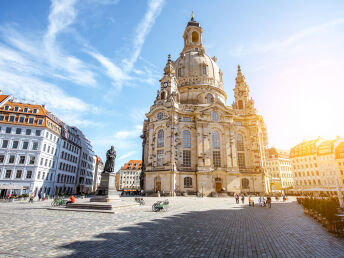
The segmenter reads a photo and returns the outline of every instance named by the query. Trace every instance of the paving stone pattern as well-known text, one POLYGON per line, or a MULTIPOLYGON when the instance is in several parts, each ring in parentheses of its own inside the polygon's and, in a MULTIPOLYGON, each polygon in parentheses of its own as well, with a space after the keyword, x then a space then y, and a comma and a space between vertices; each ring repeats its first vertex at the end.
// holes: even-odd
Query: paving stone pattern
MULTIPOLYGON (((344 257, 344 240, 328 233, 326 229, 309 217, 304 215, 302 209, 292 198, 287 203, 273 202, 272 208, 250 207, 246 204, 235 204, 234 198, 208 198, 178 197, 170 199, 169 211, 156 213, 151 211, 151 206, 156 200, 165 198, 145 198, 146 205, 120 209, 114 214, 91 213, 83 212, 46 210, 51 201, 37 202, 33 204, 23 203, 0 203, 0 257, 158 257, 344 257)), ((134 198, 126 197, 126 200, 134 202, 134 198)))

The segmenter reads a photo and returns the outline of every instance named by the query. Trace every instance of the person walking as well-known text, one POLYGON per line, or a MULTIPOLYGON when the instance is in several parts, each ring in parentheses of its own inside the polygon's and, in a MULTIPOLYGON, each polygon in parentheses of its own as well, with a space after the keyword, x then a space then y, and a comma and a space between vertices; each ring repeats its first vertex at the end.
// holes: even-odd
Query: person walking
POLYGON ((39 201, 41 201, 42 195, 40 191, 38 194, 39 201))
POLYGON ((42 196, 42 197, 43 202, 46 198, 46 196, 45 191, 42 196))
POLYGON ((235 195, 236 204, 239 204, 239 196, 240 195, 236 194, 235 195))
POLYGON ((266 202, 269 207, 270 209, 271 207, 271 200, 272 202, 271 197, 269 194, 267 197, 267 201, 266 202))
POLYGON ((245 197, 243 193, 241 197, 242 204, 244 204, 245 197))
POLYGON ((29 203, 31 203, 32 205, 34 198, 34 194, 32 194, 29 199, 29 203))

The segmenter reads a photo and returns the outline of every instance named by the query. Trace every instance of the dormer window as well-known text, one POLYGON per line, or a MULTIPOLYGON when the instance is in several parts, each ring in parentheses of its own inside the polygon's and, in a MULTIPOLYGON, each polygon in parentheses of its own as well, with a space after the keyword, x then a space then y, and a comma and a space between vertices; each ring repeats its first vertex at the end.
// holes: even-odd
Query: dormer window
POLYGON ((166 88, 168 86, 168 82, 164 82, 164 87, 166 88))
POLYGON ((24 108, 23 112, 27 113, 28 111, 28 107, 24 107, 24 108))
POLYGON ((15 106, 14 111, 19 111, 19 106, 15 106))
POLYGON ((43 123, 43 119, 39 119, 38 121, 38 125, 42 125, 43 123))
POLYGON ((206 98, 206 102, 207 104, 211 104, 213 102, 213 98, 212 94, 208 93, 207 92, 206 98))
POLYGON ((29 125, 30 124, 33 124, 34 122, 34 118, 32 117, 31 116, 28 120, 29 125))
POLYGON ((24 123, 25 119, 26 118, 22 116, 20 117, 19 118, 19 123, 24 123))
POLYGON ((7 104, 4 108, 4 110, 9 110, 10 108, 9 104, 8 106, 7 104))
POLYGON ((38 111, 38 109, 34 108, 33 111, 33 113, 37 113, 38 111))

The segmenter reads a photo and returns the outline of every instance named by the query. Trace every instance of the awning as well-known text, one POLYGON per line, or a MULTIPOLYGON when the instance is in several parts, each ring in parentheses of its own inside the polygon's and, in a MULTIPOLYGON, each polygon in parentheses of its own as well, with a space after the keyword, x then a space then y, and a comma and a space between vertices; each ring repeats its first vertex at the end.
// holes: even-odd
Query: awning
POLYGON ((12 184, 2 184, 4 185, 0 185, 0 190, 6 190, 4 189, 9 190, 19 190, 23 189, 23 186, 12 184))
MULTIPOLYGON (((325 188, 313 188, 309 189, 292 189, 288 191, 304 192, 336 192, 337 190, 337 188, 333 188, 329 189, 325 188)), ((343 191, 344 191, 344 188, 342 188, 338 190, 343 191)))

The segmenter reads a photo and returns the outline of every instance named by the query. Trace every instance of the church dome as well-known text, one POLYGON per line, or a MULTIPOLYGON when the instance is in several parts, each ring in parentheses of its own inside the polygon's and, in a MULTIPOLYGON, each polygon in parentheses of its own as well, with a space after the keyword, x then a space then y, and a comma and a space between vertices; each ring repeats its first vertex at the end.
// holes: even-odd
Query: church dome
POLYGON ((204 85, 216 87, 223 90, 222 73, 217 64, 216 63, 216 57, 211 58, 206 54, 204 53, 202 49, 195 48, 187 51, 183 51, 178 59, 174 63, 176 74, 178 81, 178 87, 189 85, 204 85))

